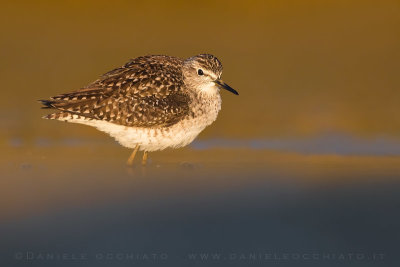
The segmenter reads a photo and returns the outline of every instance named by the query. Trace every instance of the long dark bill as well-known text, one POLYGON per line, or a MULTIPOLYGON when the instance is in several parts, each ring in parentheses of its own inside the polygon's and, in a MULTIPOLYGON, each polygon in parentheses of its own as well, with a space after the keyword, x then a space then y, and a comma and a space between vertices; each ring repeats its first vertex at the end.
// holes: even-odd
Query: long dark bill
POLYGON ((215 82, 218 86, 219 84, 219 87, 231 92, 236 95, 240 95, 239 94, 236 90, 232 88, 227 84, 224 81, 220 80, 216 80, 215 82))

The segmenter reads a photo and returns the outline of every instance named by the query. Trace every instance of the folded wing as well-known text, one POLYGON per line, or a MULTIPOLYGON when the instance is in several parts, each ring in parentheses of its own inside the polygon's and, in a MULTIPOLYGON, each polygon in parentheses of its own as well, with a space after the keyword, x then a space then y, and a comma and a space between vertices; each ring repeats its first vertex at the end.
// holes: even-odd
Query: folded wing
POLYGON ((164 56, 153 56, 151 57, 140 57, 132 60, 123 66, 106 73, 102 77, 86 87, 76 91, 55 96, 47 100, 41 100, 44 107, 59 110, 55 113, 49 114, 46 118, 59 119, 69 115, 77 115, 88 119, 105 120, 116 124, 134 127, 168 126, 174 124, 189 113, 189 103, 190 99, 183 88, 182 75, 180 65, 182 61, 176 58, 164 56))

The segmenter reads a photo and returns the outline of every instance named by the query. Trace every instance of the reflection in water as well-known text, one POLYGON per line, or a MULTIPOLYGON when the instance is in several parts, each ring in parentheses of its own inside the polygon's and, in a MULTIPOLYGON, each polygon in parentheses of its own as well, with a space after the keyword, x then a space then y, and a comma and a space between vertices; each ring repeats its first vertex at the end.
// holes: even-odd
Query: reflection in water
POLYGON ((193 143, 192 147, 196 149, 225 148, 265 149, 310 154, 327 154, 350 155, 400 155, 400 140, 389 138, 379 138, 369 139, 357 138, 347 135, 322 135, 324 136, 290 139, 277 139, 237 140, 214 139, 212 140, 197 140, 193 143))
MULTIPOLYGON (((143 168, 139 160, 133 168, 126 168, 123 163, 125 156, 118 145, 94 150, 77 147, 45 147, 27 148, 15 154, 15 147, 7 151, 9 158, 0 166, 8 175, 2 176, 0 189, 1 197, 0 248, 5 266, 17 266, 21 263, 30 266, 71 266, 71 260, 15 260, 15 253, 86 253, 86 259, 73 261, 83 266, 105 264, 109 266, 153 265, 176 266, 244 266, 243 260, 227 260, 210 261, 188 259, 188 253, 221 253, 225 255, 257 253, 324 254, 329 253, 344 254, 361 252, 366 255, 383 254, 383 260, 311 260, 317 266, 348 263, 352 266, 387 266, 395 260, 395 245, 398 241, 396 234, 400 220, 398 209, 400 204, 399 189, 400 157, 361 157, 318 155, 314 156, 240 149, 176 150, 155 154, 149 166, 143 168), (129 253, 149 254, 165 253, 169 256, 166 261, 140 260, 127 258, 102 260, 95 257, 100 253, 124 254, 129 253)), ((281 260, 247 260, 244 263, 279 264, 281 260)), ((303 260, 284 260, 297 266, 310 266, 310 262, 303 260)))
MULTIPOLYGON (((235 149, 268 150, 300 153, 305 154, 326 154, 349 155, 400 155, 400 140, 391 138, 362 138, 341 134, 333 134, 329 135, 323 135, 311 137, 278 139, 205 139, 197 139, 189 146, 195 150, 216 149, 214 148, 235 149)), ((113 146, 117 144, 106 137, 102 139, 65 138, 57 141, 41 137, 34 140, 33 145, 37 147, 59 146, 63 147, 98 146, 113 146)), ((23 138, 14 138, 8 139, 8 146, 17 148, 24 145, 23 138)))
MULTIPOLYGON (((144 167, 138 162, 131 168, 125 167, 125 157, 131 152, 111 142, 81 140, 55 141, 40 139, 31 145, 5 146, 0 168, 3 173, 0 183, 0 216, 0 247, 2 261, 9 267, 23 262, 30 266, 54 266, 54 260, 15 260, 15 252, 84 253, 88 258, 77 262, 83 265, 111 264, 108 266, 125 266, 134 264, 130 259, 101 261, 95 257, 99 253, 167 253, 169 258, 161 264, 168 266, 191 266, 197 264, 224 266, 243 266, 243 261, 236 260, 211 262, 189 259, 187 253, 320 253, 382 253, 386 264, 394 261, 397 227, 400 223, 398 208, 400 204, 399 189, 400 157, 381 155, 395 151, 383 145, 384 150, 374 150, 376 142, 381 144, 390 141, 375 141, 370 143, 345 137, 321 137, 314 140, 286 141, 230 141, 222 140, 198 141, 190 148, 152 153, 149 165, 144 167), (350 139, 356 146, 343 149, 350 139), (355 154, 362 152, 362 156, 344 156, 350 152, 355 154), (316 154, 322 152, 331 151, 337 155, 316 154), (370 151, 381 156, 369 155, 370 151), (279 153, 279 149, 291 151, 279 153)), ((381 266, 382 260, 347 261, 355 266, 363 266, 367 263, 381 266)), ((152 261, 134 261, 139 265, 157 265, 161 263, 152 261)), ((70 260, 59 260, 56 266, 70 266, 70 260)), ((295 261, 296 266, 309 266, 310 261, 295 261)), ((315 261, 318 266, 324 266, 325 262, 315 261)), ((332 259, 327 265, 340 262, 332 259)), ((272 264, 262 260, 260 264, 272 264)))

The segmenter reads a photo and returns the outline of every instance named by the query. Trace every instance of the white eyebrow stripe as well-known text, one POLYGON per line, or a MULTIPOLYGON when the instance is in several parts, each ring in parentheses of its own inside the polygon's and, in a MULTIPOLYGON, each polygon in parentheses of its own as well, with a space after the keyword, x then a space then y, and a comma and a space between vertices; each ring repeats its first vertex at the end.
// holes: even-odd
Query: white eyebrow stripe
POLYGON ((216 75, 211 71, 207 71, 209 70, 202 69, 205 76, 206 75, 210 77, 215 80, 216 79, 218 78, 217 75, 216 75))

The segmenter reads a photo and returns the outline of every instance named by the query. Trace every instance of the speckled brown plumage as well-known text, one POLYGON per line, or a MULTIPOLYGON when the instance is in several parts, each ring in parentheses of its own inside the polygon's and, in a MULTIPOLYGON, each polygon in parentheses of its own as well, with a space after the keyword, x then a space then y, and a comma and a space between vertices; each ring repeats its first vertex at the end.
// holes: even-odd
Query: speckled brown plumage
POLYGON ((176 123, 181 118, 189 113, 189 106, 190 98, 183 88, 182 68, 183 60, 178 58, 165 56, 146 56, 133 59, 123 66, 106 73, 99 79, 82 89, 69 93, 61 94, 42 101, 45 107, 61 111, 47 115, 49 119, 67 118, 72 114, 84 117, 84 118, 108 121, 119 125, 140 127, 167 126, 176 123))
POLYGON ((128 161, 130 165, 137 151, 142 150, 146 152, 143 160, 147 159, 147 152, 161 150, 170 147, 175 148, 185 146, 194 140, 201 131, 216 120, 221 105, 220 88, 225 89, 237 95, 237 92, 221 80, 222 64, 216 57, 208 54, 201 54, 184 60, 179 58, 159 55, 139 57, 132 60, 124 65, 105 74, 89 85, 77 91, 58 95, 41 101, 45 108, 57 110, 43 118, 53 119, 92 126, 112 136, 123 146, 136 149, 128 161))

